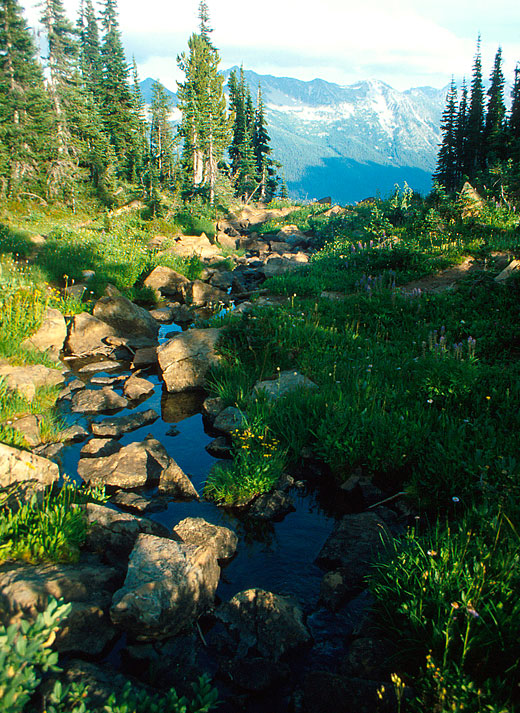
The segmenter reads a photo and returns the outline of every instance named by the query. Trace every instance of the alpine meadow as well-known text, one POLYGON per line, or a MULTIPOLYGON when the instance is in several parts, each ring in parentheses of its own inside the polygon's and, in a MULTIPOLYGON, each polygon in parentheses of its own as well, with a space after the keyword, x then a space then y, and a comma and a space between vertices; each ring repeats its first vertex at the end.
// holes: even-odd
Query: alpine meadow
POLYGON ((19 0, 0 0, 0 713, 513 713, 520 710, 520 457, 520 63, 511 73, 511 51, 516 48, 508 27, 491 63, 490 45, 479 33, 470 76, 462 78, 460 54, 467 54, 470 21, 461 29, 457 7, 386 8, 377 0, 348 12, 350 50, 337 41, 345 8, 326 0, 318 13, 303 7, 286 23, 292 5, 279 6, 268 37, 263 22, 272 5, 229 9, 227 0, 191 7, 193 31, 184 34, 186 7, 162 10, 109 0, 43 0, 36 11, 19 0), (299 78, 270 74, 292 62, 299 78), (440 86, 411 86, 422 71, 440 86), (366 37, 359 36, 365 12, 371 17, 366 37), (397 90, 385 81, 408 73, 397 90), (327 79, 313 79, 314 67, 323 68, 327 79), (335 83, 353 72, 356 84, 335 83))

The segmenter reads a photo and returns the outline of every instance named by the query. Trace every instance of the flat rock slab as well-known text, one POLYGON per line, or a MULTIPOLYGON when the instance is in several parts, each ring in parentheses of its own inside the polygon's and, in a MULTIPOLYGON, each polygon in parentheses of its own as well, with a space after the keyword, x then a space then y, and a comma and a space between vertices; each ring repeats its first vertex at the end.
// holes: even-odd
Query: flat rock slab
POLYGON ((169 392, 175 392, 204 387, 206 376, 211 366, 218 364, 220 359, 215 350, 221 331, 218 327, 209 329, 194 329, 187 332, 176 334, 169 341, 158 347, 157 352, 163 379, 169 392))
POLYGON ((144 281, 144 285, 159 294, 166 295, 178 300, 184 301, 184 296, 185 290, 190 281, 185 276, 166 266, 158 266, 152 271, 144 281))
POLYGON ((141 640, 166 638, 174 635, 191 625, 194 620, 213 605, 215 591, 219 581, 220 571, 215 555, 211 548, 198 547, 148 535, 140 534, 130 556, 127 575, 123 587, 114 595, 111 610, 112 621, 141 640))
POLYGON ((190 479, 183 471, 173 458, 170 457, 168 465, 161 473, 158 488, 159 495, 166 495, 170 497, 188 500, 198 499, 199 496, 190 479))
POLYGON ((80 458, 97 457, 102 457, 111 455, 117 452, 121 449, 121 445, 116 439, 100 438, 91 438, 82 448, 80 452, 80 458))
POLYGON ((235 554, 238 542, 238 537, 233 531, 228 528, 221 526, 217 526, 206 521, 202 518, 198 518, 188 517, 181 521, 173 528, 173 532, 181 538, 183 542, 193 545, 212 548, 217 559, 229 559, 235 554))
POLYGON ((294 371, 282 371, 276 379, 257 382, 254 387, 254 393, 264 392, 270 400, 275 400, 284 396, 290 392, 299 389, 309 389, 311 390, 319 388, 316 384, 306 377, 299 373, 294 371))
POLYGON ((82 426, 78 424, 73 424, 60 432, 60 439, 64 442, 72 442, 77 443, 82 441, 88 438, 89 434, 87 430, 82 426))
POLYGON ((138 513, 149 513, 162 511, 167 509, 167 504, 164 498, 148 498, 134 492, 126 491, 118 491, 115 495, 111 497, 110 502, 125 510, 138 513))
POLYGON ((125 382, 123 388, 123 395, 131 401, 141 399, 152 394, 155 388, 153 383, 145 379, 135 376, 130 376, 125 382))
POLYGON ((277 521, 282 519, 289 513, 296 509, 293 498, 286 493, 280 490, 276 490, 272 492, 265 493, 257 498, 249 510, 248 514, 258 520, 272 520, 277 521))
POLYGON ((109 387, 104 387, 100 390, 85 389, 77 392, 73 395, 71 402, 71 410, 76 413, 85 413, 89 414, 116 410, 124 408, 128 405, 127 399, 117 394, 109 387))
POLYGON ((58 370, 41 365, 25 366, 16 366, 6 365, 0 367, 0 378, 6 385, 8 390, 17 392, 29 401, 33 400, 39 388, 59 386, 63 384, 65 380, 63 374, 58 370))
POLYGON ((157 485, 161 474, 169 463, 169 458, 166 452, 157 441, 146 440, 142 442, 135 442, 125 446, 120 445, 117 451, 110 455, 102 457, 82 457, 78 463, 78 474, 84 481, 94 485, 98 484, 125 489, 130 489, 142 487, 146 485, 157 485))
POLYGON ((242 430, 246 424, 246 419, 244 414, 236 407, 230 406, 219 412, 212 425, 217 430, 229 435, 238 430, 242 430))
POLYGON ((212 285, 205 283, 200 280, 195 280, 188 285, 186 290, 185 297, 186 304, 193 307, 201 307, 206 306, 215 307, 219 305, 227 305, 230 301, 228 294, 222 290, 212 285))
POLYGON ((36 481, 40 484, 46 486, 51 485, 59 479, 59 469, 56 463, 32 453, 8 446, 0 442, 0 487, 4 488, 16 483, 28 481, 36 481))
POLYGON ((303 615, 301 610, 293 599, 259 589, 250 589, 237 594, 228 602, 221 605, 216 615, 239 637, 238 658, 245 657, 250 649, 257 649, 261 656, 277 662, 284 653, 309 642, 311 637, 303 621, 303 615))
POLYGON ((148 410, 131 414, 125 416, 106 419, 100 422, 92 422, 91 427, 92 433, 98 437, 109 438, 118 438, 123 434, 153 423, 160 417, 154 409, 148 409, 148 410))
POLYGON ((92 362, 84 366, 79 369, 79 373, 84 374, 97 373, 103 371, 112 371, 121 368, 121 363, 116 361, 110 360, 101 360, 103 361, 92 362))

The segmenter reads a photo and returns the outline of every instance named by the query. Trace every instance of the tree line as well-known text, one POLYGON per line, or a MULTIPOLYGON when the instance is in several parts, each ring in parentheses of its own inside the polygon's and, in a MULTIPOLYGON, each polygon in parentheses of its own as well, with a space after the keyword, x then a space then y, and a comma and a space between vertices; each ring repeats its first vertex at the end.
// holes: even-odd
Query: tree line
POLYGON ((224 79, 219 70, 220 56, 212 41, 206 0, 199 1, 199 31, 190 37, 187 50, 177 58, 186 79, 178 87, 178 106, 182 118, 176 130, 171 123, 172 104, 162 84, 154 82, 150 111, 146 111, 134 59, 132 71, 127 63, 118 22, 117 0, 103 0, 99 17, 95 12, 92 0, 81 0, 77 21, 74 25, 66 15, 62 0, 43 0, 41 20, 45 36, 43 58, 37 57, 37 50, 18 0, 0 0, 0 196, 12 198, 31 193, 45 198, 62 200, 73 206, 78 197, 93 194, 109 206, 121 185, 138 186, 157 209, 163 193, 186 200, 197 198, 212 205, 220 194, 269 200, 279 188, 278 163, 273 160, 261 92, 254 107, 242 70, 239 78, 232 72, 229 82, 229 109, 224 94, 224 79))
POLYGON ((487 92, 484 90, 479 36, 473 67, 470 91, 464 79, 459 95, 454 77, 451 82, 441 122, 441 140, 434 179, 448 191, 453 192, 459 189, 466 180, 486 187, 504 197, 505 191, 520 192, 520 65, 516 67, 513 87, 511 110, 507 112, 505 101, 505 80, 502 68, 502 51, 500 46, 496 53, 487 92))

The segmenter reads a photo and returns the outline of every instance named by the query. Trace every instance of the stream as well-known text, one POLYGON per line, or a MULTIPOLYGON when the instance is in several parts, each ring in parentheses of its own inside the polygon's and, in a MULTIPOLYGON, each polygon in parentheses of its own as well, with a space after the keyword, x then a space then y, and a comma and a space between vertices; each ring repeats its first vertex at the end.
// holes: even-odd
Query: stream
MULTIPOLYGON (((256 522, 206 501, 168 501, 163 510, 143 514, 165 526, 170 530, 185 517, 201 517, 213 524, 228 527, 237 533, 239 540, 236 556, 223 566, 217 593, 217 602, 228 600, 241 590, 259 588, 279 594, 293 596, 303 610, 307 626, 313 638, 313 646, 302 654, 297 665, 301 673, 313 669, 335 671, 341 657, 345 655, 348 639, 367 602, 367 594, 362 594, 335 614, 319 605, 320 584, 324 573, 314 562, 339 517, 345 513, 344 503, 339 506, 327 485, 304 480, 290 490, 296 508, 279 522, 256 522)), ((202 390, 168 395, 154 365, 140 374, 156 386, 152 395, 133 407, 117 411, 117 417, 153 408, 161 416, 155 423, 123 435, 119 440, 123 445, 142 440, 149 434, 156 438, 190 478, 198 492, 202 493, 207 474, 216 460, 204 449, 215 437, 205 431, 201 409, 206 394, 202 390)), ((229 702, 229 684, 216 677, 214 681, 224 702, 219 711, 243 710, 248 711, 265 710, 265 693, 249 697, 247 704, 235 709, 229 702)), ((64 473, 78 481, 77 464, 85 441, 65 446, 60 456, 64 473)), ((91 378, 122 376, 133 373, 123 367, 119 370, 90 373, 86 376, 78 371, 86 362, 75 360, 66 363, 73 375, 68 379, 80 378, 92 388, 102 388, 91 383, 91 378)), ((289 692, 286 685, 285 690, 269 694, 269 713, 287 710, 289 692)), ((73 415, 65 404, 63 416, 66 421, 88 427, 90 420, 101 418, 73 415)), ((121 665, 119 653, 125 641, 118 641, 104 660, 116 665, 121 665)), ((182 331, 176 324, 161 325, 158 342, 163 343, 173 331, 182 331)), ((122 380, 111 387, 121 392, 122 380)))

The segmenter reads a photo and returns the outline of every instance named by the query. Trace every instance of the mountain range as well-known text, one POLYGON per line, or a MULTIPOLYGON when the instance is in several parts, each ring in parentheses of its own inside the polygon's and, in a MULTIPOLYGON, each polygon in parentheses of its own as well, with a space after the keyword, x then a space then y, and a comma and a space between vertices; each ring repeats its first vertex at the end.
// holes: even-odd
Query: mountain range
MULTIPOLYGON (((426 193, 431 187, 431 176, 435 166, 440 136, 440 120, 445 103, 446 91, 427 87, 414 88, 401 92, 378 80, 361 81, 349 86, 342 86, 319 79, 308 82, 245 71, 245 76, 255 100, 259 84, 262 90, 274 158, 281 162, 291 197, 305 199, 315 199, 330 195, 335 203, 351 203, 376 194, 384 196, 392 192, 396 183, 402 186, 405 181, 416 190, 426 193)), ((153 80, 147 79, 140 84, 145 102, 150 103, 153 80)), ((173 110, 172 121, 179 121, 178 110, 173 110)), ((175 107, 177 98, 174 92, 169 91, 175 107)), ((223 73, 227 81, 231 69, 223 73)))

